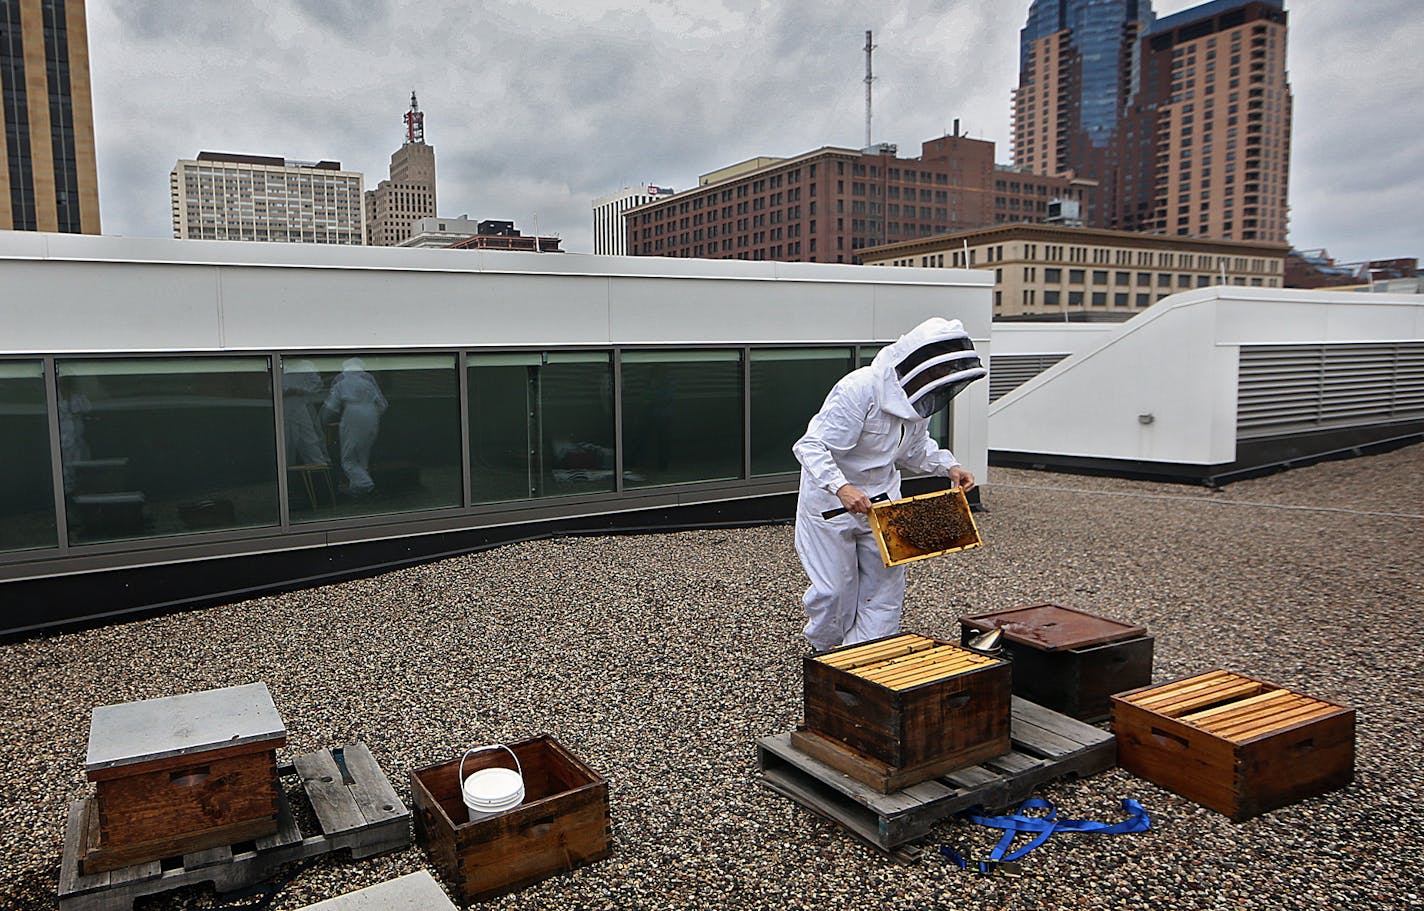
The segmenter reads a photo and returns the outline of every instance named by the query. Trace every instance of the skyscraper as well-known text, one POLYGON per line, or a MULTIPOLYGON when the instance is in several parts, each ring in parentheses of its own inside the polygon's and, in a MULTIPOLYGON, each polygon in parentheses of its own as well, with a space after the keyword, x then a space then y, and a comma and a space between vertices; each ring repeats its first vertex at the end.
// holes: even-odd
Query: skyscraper
POLYGON ((1143 42, 1140 88, 1130 104, 1120 142, 1122 166, 1115 195, 1114 225, 1128 230, 1240 240, 1284 243, 1287 235, 1292 97, 1286 70, 1287 16, 1282 0, 1217 0, 1156 21, 1143 42))
POLYGON ((98 234, 100 224, 84 0, 0 0, 0 95, 3 99, 4 130, 0 132, 0 206, 0 229, 98 234))
POLYGON ((359 172, 342 171, 339 161, 296 162, 275 156, 238 155, 204 151, 193 160, 179 160, 169 176, 174 238, 360 245, 364 243, 362 197, 364 178, 359 172))
MULTIPOLYGON (((1149 0, 1034 0, 1020 36, 1020 81, 1014 93, 1013 122, 1013 164, 1040 174, 1073 176, 1098 180, 1105 189, 1110 185, 1111 163, 1120 119, 1133 89, 1139 54, 1138 37, 1154 18, 1149 0)), ((1101 192, 1087 217, 1091 224, 1106 221, 1110 198, 1101 192)))
POLYGON ((674 194, 674 190, 653 185, 641 185, 634 187, 626 187, 619 192, 594 199, 592 203, 593 211, 593 253, 603 255, 624 255, 628 254, 626 230, 623 215, 628 209, 674 194))
POLYGON ((405 139, 402 145, 391 157, 388 181, 382 179, 374 189, 366 192, 367 243, 371 245, 394 246, 409 238, 417 220, 436 216, 436 181, 434 148, 424 142, 423 114, 418 107, 416 94, 412 91, 410 108, 405 115, 405 139))
POLYGON ((1093 226, 1234 240, 1256 240, 1278 243, 1286 241, 1291 97, 1285 66, 1286 18, 1283 0, 1214 0, 1157 21, 1148 0, 1033 0, 1021 39, 1020 85, 1014 94, 1014 163, 1042 174, 1068 174, 1096 180, 1100 186, 1085 219, 1093 226))

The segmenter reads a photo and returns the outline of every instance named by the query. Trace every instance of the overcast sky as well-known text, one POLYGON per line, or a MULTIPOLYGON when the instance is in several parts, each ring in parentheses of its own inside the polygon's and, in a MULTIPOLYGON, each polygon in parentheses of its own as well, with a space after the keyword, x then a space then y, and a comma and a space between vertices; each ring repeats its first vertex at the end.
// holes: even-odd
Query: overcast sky
MULTIPOLYGON (((898 143, 902 155, 916 155, 922 141, 947 133, 956 117, 966 133, 998 142, 998 161, 1009 161, 1010 93, 1017 80, 1017 42, 1030 0, 913 0, 875 4, 825 0, 267 0, 260 4, 153 0, 89 0, 88 13, 103 229, 108 234, 171 237, 168 175, 177 160, 208 150, 336 160, 365 174, 368 189, 388 175, 389 156, 403 140, 402 118, 413 88, 425 113, 426 139, 436 149, 439 215, 513 219, 524 232, 558 233, 570 252, 591 251, 591 199, 640 182, 686 189, 706 172, 757 155, 793 156, 826 145, 861 147, 864 139, 864 30, 875 31, 874 141, 898 143)), ((1418 63, 1424 28, 1418 0, 1290 0, 1289 71, 1295 98, 1290 241, 1299 248, 1325 247, 1341 261, 1424 255, 1424 68, 1418 63)), ((1155 0, 1159 17, 1197 5, 1193 0, 1155 0)))

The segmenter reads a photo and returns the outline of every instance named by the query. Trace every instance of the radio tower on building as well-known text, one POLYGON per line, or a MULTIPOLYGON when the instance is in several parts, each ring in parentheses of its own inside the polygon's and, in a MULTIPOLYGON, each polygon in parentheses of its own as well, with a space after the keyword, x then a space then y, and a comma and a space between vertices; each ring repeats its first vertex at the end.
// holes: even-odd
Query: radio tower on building
POLYGON ((366 194, 366 223, 367 243, 371 245, 394 246, 409 238, 416 220, 436 216, 436 188, 435 155, 433 146, 426 144, 424 134, 424 114, 419 110, 416 93, 412 90, 409 109, 404 115, 404 143, 391 156, 389 176, 366 194))

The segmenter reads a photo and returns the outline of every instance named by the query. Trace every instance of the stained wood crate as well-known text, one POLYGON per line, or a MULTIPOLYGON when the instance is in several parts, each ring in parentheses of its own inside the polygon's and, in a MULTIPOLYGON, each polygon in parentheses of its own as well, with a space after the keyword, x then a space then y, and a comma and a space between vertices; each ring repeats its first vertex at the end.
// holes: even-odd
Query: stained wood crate
MULTIPOLYGON (((463 904, 494 897, 608 856, 611 852, 608 786, 606 781, 547 734, 509 745, 521 765, 525 786, 525 800, 521 805, 504 813, 470 823, 460 792, 458 759, 410 772, 417 841, 426 849, 448 885, 463 904)), ((466 774, 507 761, 507 754, 488 752, 470 756, 463 766, 466 774)))
POLYGON ((1003 632, 1003 648, 1011 659, 1014 694, 1054 710, 1091 723, 1108 719, 1112 711, 1110 695, 1150 684, 1154 642, 1143 627, 1119 622, 1058 604, 1041 603, 961 617, 961 641, 966 643, 979 634, 997 629, 1003 632))
POLYGON ((130 911, 138 898, 208 882, 220 893, 249 888, 274 877, 283 865, 339 850, 348 850, 356 860, 410 845, 410 814, 365 745, 357 742, 349 746, 307 754, 277 769, 279 780, 292 786, 295 802, 311 812, 294 812, 285 794, 278 789, 278 829, 269 835, 91 874, 82 873, 79 862, 86 806, 94 797, 74 801, 70 808, 61 865, 58 894, 60 911, 130 911), (303 828, 297 817, 315 818, 315 827, 303 828))
POLYGON ((1239 821, 1348 785, 1353 780, 1355 751, 1355 710, 1238 673, 1217 670, 1112 696, 1113 724, 1119 743, 1119 763, 1124 769, 1239 821))
POLYGON ((871 527, 886 566, 896 566, 981 546, 982 542, 965 494, 958 487, 873 505, 870 514, 871 527), (958 534, 949 534, 942 540, 936 540, 934 529, 946 523, 963 531, 958 534))
POLYGON ((95 799, 86 803, 81 865, 84 873, 99 873, 145 861, 189 853, 274 833, 278 827, 276 748, 284 744, 286 732, 265 684, 253 684, 96 708, 92 715, 86 767, 87 778, 96 783, 95 799))
POLYGON ((795 746, 884 793, 1010 751, 1010 670, 1007 662, 980 655, 948 642, 916 634, 905 634, 845 647, 806 657, 803 663, 805 722, 791 737, 795 746))
POLYGON ((974 806, 989 812, 1002 811, 1021 802, 1047 781, 1091 775, 1113 767, 1116 748, 1112 734, 1013 696, 1011 716, 1011 750, 1003 755, 886 794, 792 746, 790 734, 779 734, 757 741, 761 783, 838 825, 870 845, 904 859, 912 859, 920 853, 913 843, 929 834, 937 823, 974 806))

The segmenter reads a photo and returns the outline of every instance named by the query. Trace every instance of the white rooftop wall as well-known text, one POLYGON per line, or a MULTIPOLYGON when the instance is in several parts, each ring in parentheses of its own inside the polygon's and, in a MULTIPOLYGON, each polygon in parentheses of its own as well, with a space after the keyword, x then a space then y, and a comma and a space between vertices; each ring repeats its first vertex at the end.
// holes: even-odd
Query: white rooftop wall
MULTIPOLYGON (((987 361, 992 307, 992 273, 963 270, 879 268, 832 264, 762 262, 369 247, 349 248, 0 232, 0 354, 20 354, 486 347, 889 342, 930 315, 961 319, 987 361)), ((954 434, 956 454, 972 471, 987 473, 987 384, 980 383, 956 400, 954 434)))
MULTIPOLYGON (((1198 465, 1231 463, 1236 455, 1237 373, 1241 346, 1424 341, 1424 301, 1409 295, 1363 295, 1346 292, 1214 287, 1170 296, 1001 398, 989 407, 989 448, 1001 451, 1198 465)), ((995 353, 1011 348, 1017 353, 1043 352, 1063 339, 1052 334, 1067 327, 1021 327, 1008 334, 995 326, 995 353)))

